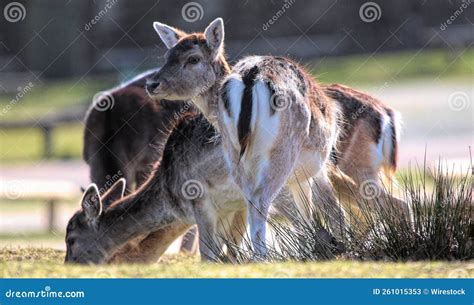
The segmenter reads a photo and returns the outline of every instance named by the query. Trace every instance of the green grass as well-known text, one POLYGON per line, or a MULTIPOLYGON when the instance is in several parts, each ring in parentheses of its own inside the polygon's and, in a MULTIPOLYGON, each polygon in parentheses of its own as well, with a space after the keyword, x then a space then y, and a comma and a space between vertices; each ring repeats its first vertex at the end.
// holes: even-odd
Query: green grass
POLYGON ((328 83, 338 82, 348 85, 368 85, 376 87, 380 86, 387 82, 409 81, 418 78, 438 79, 448 81, 458 79, 471 79, 474 72, 474 50, 470 49, 462 53, 449 52, 445 50, 430 50, 419 52, 408 51, 393 53, 380 53, 372 57, 365 54, 352 56, 317 59, 309 63, 310 70, 321 82, 328 83))
MULTIPOLYGON (((9 120, 18 119, 37 118, 71 105, 75 105, 86 102, 91 99, 93 95, 99 91, 104 90, 115 85, 113 81, 107 80, 90 78, 76 84, 77 80, 57 81, 50 81, 43 84, 33 82, 30 90, 16 103, 11 108, 11 109, 2 115, 2 119, 9 120)), ((0 95, 0 110, 14 98, 15 94, 0 95)))
POLYGON ((145 266, 137 264, 133 265, 78 266, 72 265, 63 265, 65 252, 43 248, 0 248, 0 276, 5 277, 81 277, 85 278, 94 277, 129 277, 134 278, 138 277, 169 278, 181 277, 192 278, 245 278, 252 277, 256 278, 265 277, 312 277, 335 278, 343 277, 364 278, 381 278, 386 277, 405 278, 474 277, 474 267, 472 263, 466 262, 427 262, 405 263, 359 262, 340 260, 322 262, 300 263, 295 262, 277 263, 260 263, 240 265, 200 263, 197 256, 178 255, 166 256, 158 263, 145 266))
MULTIPOLYGON (((0 162, 15 162, 19 161, 26 162, 32 162, 40 160, 44 157, 43 146, 44 145, 41 131, 38 129, 16 129, 18 130, 0 131, 0 162)), ((76 123, 55 129, 53 133, 53 153, 52 158, 57 159, 76 159, 81 158, 82 154, 83 138, 83 123, 76 123)))

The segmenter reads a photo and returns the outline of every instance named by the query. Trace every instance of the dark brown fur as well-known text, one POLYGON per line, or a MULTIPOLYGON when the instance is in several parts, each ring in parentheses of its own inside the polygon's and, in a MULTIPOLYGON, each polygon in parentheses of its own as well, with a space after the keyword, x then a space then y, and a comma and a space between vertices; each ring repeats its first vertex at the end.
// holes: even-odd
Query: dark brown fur
POLYGON ((122 87, 109 91, 113 98, 114 104, 112 108, 104 111, 99 111, 92 105, 86 116, 85 123, 83 158, 90 167, 90 178, 92 182, 97 184, 100 188, 104 188, 111 176, 118 174, 126 178, 129 192, 133 189, 134 185, 138 187, 146 180, 152 168, 152 164, 160 158, 162 148, 171 131, 170 126, 171 122, 181 115, 185 115, 193 109, 183 110, 184 102, 155 102, 145 93, 145 79, 156 72, 152 72, 122 87))

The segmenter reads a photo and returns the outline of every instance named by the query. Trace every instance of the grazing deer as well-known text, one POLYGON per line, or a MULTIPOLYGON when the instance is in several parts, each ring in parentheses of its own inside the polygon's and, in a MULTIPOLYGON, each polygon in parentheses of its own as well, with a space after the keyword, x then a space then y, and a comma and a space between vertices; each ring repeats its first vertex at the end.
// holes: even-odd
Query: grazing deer
POLYGON ((221 138, 212 127, 201 115, 181 121, 171 134, 166 144, 161 161, 157 165, 149 179, 135 192, 118 200, 117 194, 123 194, 119 190, 124 189, 124 180, 120 180, 105 194, 101 197, 95 184, 90 185, 83 194, 82 207, 69 221, 66 234, 67 253, 65 262, 92 263, 101 263, 113 260, 142 261, 153 261, 160 257, 172 242, 194 224, 198 225, 200 237, 200 249, 202 259, 214 260, 219 247, 223 242, 216 237, 220 234, 231 233, 229 239, 239 245, 241 235, 234 232, 245 232, 245 222, 246 208, 238 188, 230 179, 226 171, 221 169, 225 167, 220 144, 221 138))
POLYGON ((224 31, 222 18, 217 18, 201 33, 188 34, 156 21, 153 26, 168 49, 164 66, 146 82, 146 90, 154 99, 192 100, 208 119, 221 132, 227 168, 243 193, 248 205, 250 232, 254 249, 259 256, 265 257, 266 222, 271 202, 286 183, 294 196, 297 207, 306 218, 310 218, 312 209, 309 205, 314 189, 319 202, 323 203, 325 212, 329 214, 331 228, 338 238, 342 238, 342 228, 344 224, 344 213, 339 204, 328 177, 328 167, 332 164, 331 155, 342 163, 341 169, 347 169, 349 173, 359 176, 355 166, 351 167, 351 158, 363 153, 367 155, 357 164, 366 167, 368 173, 381 173, 381 167, 394 168, 393 161, 396 157, 396 119, 379 102, 343 87, 335 89, 333 94, 343 91, 340 102, 331 97, 331 87, 325 88, 321 86, 295 62, 283 57, 253 56, 240 60, 231 71, 224 56, 224 31), (344 115, 351 114, 351 107, 363 104, 370 108, 355 120, 344 120, 344 115), (367 141, 362 146, 364 150, 359 152, 349 145, 358 145, 358 141, 367 141), (337 144, 340 138, 348 143, 339 150, 337 144), (364 101, 350 100, 350 95, 358 95, 364 101), (371 130, 375 130, 375 136, 367 137, 371 130), (344 128, 345 123, 355 128, 344 128), (345 130, 353 133, 344 134, 345 130))

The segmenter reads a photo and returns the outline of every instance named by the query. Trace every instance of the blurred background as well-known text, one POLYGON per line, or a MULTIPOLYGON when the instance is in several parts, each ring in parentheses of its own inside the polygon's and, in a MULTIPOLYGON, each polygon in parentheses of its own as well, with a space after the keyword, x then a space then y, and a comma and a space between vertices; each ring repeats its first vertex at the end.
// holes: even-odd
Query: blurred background
POLYGON ((401 112, 404 121, 400 152, 401 173, 416 164, 435 166, 440 157, 458 172, 469 167, 470 149, 474 141, 474 113, 473 108, 474 86, 474 6, 470 0, 406 0, 392 1, 316 0, 224 1, 212 0, 186 1, 104 0, 84 1, 78 0, 10 1, 0 0, 0 245, 39 245, 63 248, 65 224, 78 205, 80 194, 79 188, 89 183, 87 165, 81 159, 84 114, 96 93, 113 87, 148 69, 161 66, 165 48, 151 26, 153 21, 160 21, 188 31, 202 31, 216 16, 225 18, 226 52, 231 63, 245 55, 254 54, 287 55, 304 64, 320 82, 341 83, 369 92, 401 112))

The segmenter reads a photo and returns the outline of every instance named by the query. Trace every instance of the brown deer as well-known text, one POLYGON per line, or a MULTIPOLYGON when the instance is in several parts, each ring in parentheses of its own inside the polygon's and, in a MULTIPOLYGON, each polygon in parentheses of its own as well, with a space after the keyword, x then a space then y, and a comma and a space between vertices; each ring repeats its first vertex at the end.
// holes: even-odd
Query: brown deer
POLYGON ((378 176, 382 169, 388 169, 389 174, 394 171, 397 147, 397 123, 394 111, 372 98, 354 90, 339 86, 325 87, 320 85, 298 64, 284 57, 252 56, 240 60, 231 71, 224 55, 224 30, 222 18, 218 18, 211 23, 203 33, 188 34, 156 21, 153 26, 168 49, 165 65, 147 81, 146 88, 150 96, 156 99, 192 100, 222 135, 225 159, 228 170, 243 193, 248 206, 250 233, 254 249, 260 257, 265 257, 266 222, 270 205, 283 186, 287 184, 292 192, 298 208, 307 217, 311 216, 312 207, 308 205, 315 189, 317 201, 325 205, 323 209, 328 214, 333 233, 339 238, 343 238, 344 213, 339 204, 328 177, 328 167, 333 164, 331 154, 338 163, 339 167, 358 182, 370 180, 378 181, 378 176), (333 98, 339 95, 340 101, 333 98))
MULTIPOLYGON (((189 102, 169 102, 164 100, 159 103, 151 99, 145 91, 145 80, 156 73, 158 68, 144 72, 131 80, 96 96, 86 115, 84 130, 84 139, 83 158, 89 166, 90 180, 97 185, 100 192, 104 192, 120 177, 126 178, 127 184, 126 195, 141 186, 148 178, 156 161, 160 159, 164 145, 171 132, 171 127, 180 119, 196 113, 195 107, 189 102)), ((194 253, 196 244, 192 238, 196 233, 195 227, 190 234, 186 235, 187 244, 183 244, 183 249, 194 253)))
POLYGON ((110 90, 104 91, 95 99, 87 112, 85 120, 83 158, 89 166, 91 182, 96 184, 101 188, 106 188, 107 178, 119 173, 127 180, 127 194, 134 190, 134 186, 139 187, 148 177, 154 164, 160 157, 163 146, 171 131, 169 127, 179 115, 186 115, 189 111, 182 111, 187 105, 183 102, 172 102, 160 101, 160 103, 152 102, 144 90, 146 79, 158 71, 156 69, 142 73, 130 81, 110 90))
POLYGON ((102 263, 115 260, 138 261, 153 261, 160 257, 172 242, 194 224, 198 225, 200 237, 200 249, 202 259, 214 260, 222 244, 222 240, 218 239, 219 234, 230 234, 229 239, 238 245, 243 234, 233 234, 237 232, 245 232, 245 222, 246 208, 238 188, 230 180, 226 170, 222 170, 224 163, 219 135, 209 123, 201 116, 181 120, 168 139, 161 159, 147 181, 136 192, 117 200, 124 189, 124 180, 120 180, 112 189, 101 197, 96 184, 91 184, 83 194, 82 207, 69 221, 66 234, 66 243, 67 247, 66 262, 91 263, 102 263))

